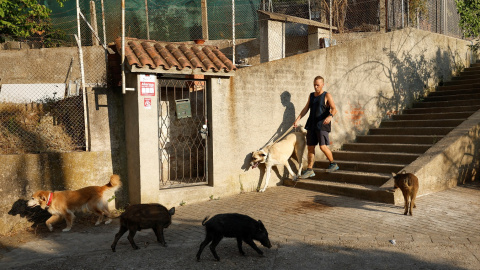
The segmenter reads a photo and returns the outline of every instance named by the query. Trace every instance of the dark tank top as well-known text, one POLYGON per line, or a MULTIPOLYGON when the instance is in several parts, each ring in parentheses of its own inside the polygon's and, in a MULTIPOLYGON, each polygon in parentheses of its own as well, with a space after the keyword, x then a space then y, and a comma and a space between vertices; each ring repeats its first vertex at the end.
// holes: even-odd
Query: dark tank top
POLYGON ((316 97, 315 96, 313 91, 310 95, 310 103, 309 101, 310 114, 306 124, 306 129, 309 130, 325 131, 330 132, 331 130, 331 122, 325 125, 323 122, 330 114, 330 107, 325 104, 325 97, 327 93, 326 91, 316 97))

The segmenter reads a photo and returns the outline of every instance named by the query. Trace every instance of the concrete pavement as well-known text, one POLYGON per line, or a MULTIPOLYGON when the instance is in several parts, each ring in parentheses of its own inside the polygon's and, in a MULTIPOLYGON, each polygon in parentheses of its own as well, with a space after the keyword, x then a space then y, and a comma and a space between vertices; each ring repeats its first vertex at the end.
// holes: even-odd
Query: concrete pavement
POLYGON ((480 183, 473 183, 417 198, 417 207, 413 212, 414 216, 403 216, 403 207, 281 186, 267 189, 266 193, 246 193, 224 198, 220 197, 207 202, 177 206, 172 225, 164 232, 169 246, 165 248, 156 243, 152 230, 139 231, 134 239, 141 250, 133 250, 125 235, 120 239, 115 254, 109 248, 118 229, 118 218, 110 225, 93 226, 93 219, 75 223, 71 232, 61 233, 64 224, 57 225, 53 233, 42 233, 40 237, 21 245, 1 250, 0 269, 244 269, 406 269, 480 269, 480 183), (257 243, 265 253, 263 258, 244 243, 245 257, 239 254, 235 239, 223 239, 216 249, 222 261, 216 262, 207 247, 204 251, 201 262, 196 262, 195 255, 205 234, 201 221, 206 216, 237 211, 263 221, 268 231, 273 246, 270 250, 257 243))

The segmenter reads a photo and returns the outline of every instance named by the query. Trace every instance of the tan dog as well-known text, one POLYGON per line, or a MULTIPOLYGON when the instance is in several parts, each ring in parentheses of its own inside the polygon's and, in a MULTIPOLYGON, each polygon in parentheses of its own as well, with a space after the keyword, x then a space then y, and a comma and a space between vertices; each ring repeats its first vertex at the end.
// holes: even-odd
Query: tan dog
POLYGON ((415 175, 411 173, 407 173, 403 170, 401 173, 397 174, 392 173, 394 180, 394 188, 400 188, 403 194, 404 199, 405 203, 404 208, 405 210, 403 215, 407 215, 409 212, 412 216, 412 208, 416 208, 415 201, 419 186, 418 179, 415 175))
POLYGON ((252 169, 257 167, 260 163, 264 163, 266 167, 266 178, 264 187, 258 191, 260 192, 264 192, 268 185, 271 174, 272 167, 282 165, 286 167, 293 180, 295 180, 301 175, 302 167, 302 160, 306 145, 306 130, 302 127, 300 132, 295 132, 288 135, 282 140, 276 143, 267 146, 257 151, 252 152, 251 160, 250 164, 252 169), (299 167, 297 175, 294 174, 288 162, 289 158, 294 154, 295 153, 298 161, 299 167))
POLYGON ((110 178, 109 183, 103 186, 91 186, 72 191, 71 190, 50 192, 41 190, 34 193, 31 199, 27 204, 30 207, 34 207, 39 205, 42 209, 47 209, 52 215, 46 222, 47 227, 51 232, 53 229, 53 224, 65 218, 67 226, 63 231, 69 231, 72 227, 73 221, 75 217, 74 212, 80 210, 92 212, 98 216, 98 219, 95 225, 99 225, 103 220, 105 214, 109 219, 104 223, 107 224, 111 222, 110 213, 108 209, 108 199, 112 197, 114 193, 121 185, 120 177, 114 174, 110 178))

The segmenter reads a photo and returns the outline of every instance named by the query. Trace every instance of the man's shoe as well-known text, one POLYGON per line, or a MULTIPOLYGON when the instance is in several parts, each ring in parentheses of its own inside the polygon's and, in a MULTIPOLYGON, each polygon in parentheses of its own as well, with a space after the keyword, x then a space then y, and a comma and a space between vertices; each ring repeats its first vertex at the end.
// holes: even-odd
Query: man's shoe
POLYGON ((339 166, 335 163, 331 163, 327 170, 325 171, 330 172, 331 172, 335 171, 339 169, 339 166))
POLYGON ((315 176, 315 174, 313 170, 307 170, 298 178, 303 179, 309 178, 315 176))

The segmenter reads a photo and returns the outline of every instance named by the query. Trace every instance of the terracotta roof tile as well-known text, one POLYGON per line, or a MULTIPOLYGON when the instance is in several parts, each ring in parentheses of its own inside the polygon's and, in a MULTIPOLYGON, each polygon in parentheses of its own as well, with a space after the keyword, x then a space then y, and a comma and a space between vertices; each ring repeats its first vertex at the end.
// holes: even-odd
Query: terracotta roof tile
MULTIPOLYGON (((144 40, 132 38, 126 38, 125 54, 128 64, 141 68, 147 67, 151 69, 155 69, 160 68, 164 70, 169 70, 174 68, 177 70, 182 70, 187 68, 192 69, 199 69, 203 72, 211 71, 216 72, 220 71, 229 72, 236 69, 231 60, 226 57, 216 46, 208 45, 203 45, 184 43, 163 42, 150 40, 144 40)), ((115 44, 119 53, 121 50, 121 38, 119 37, 115 40, 115 44)))

